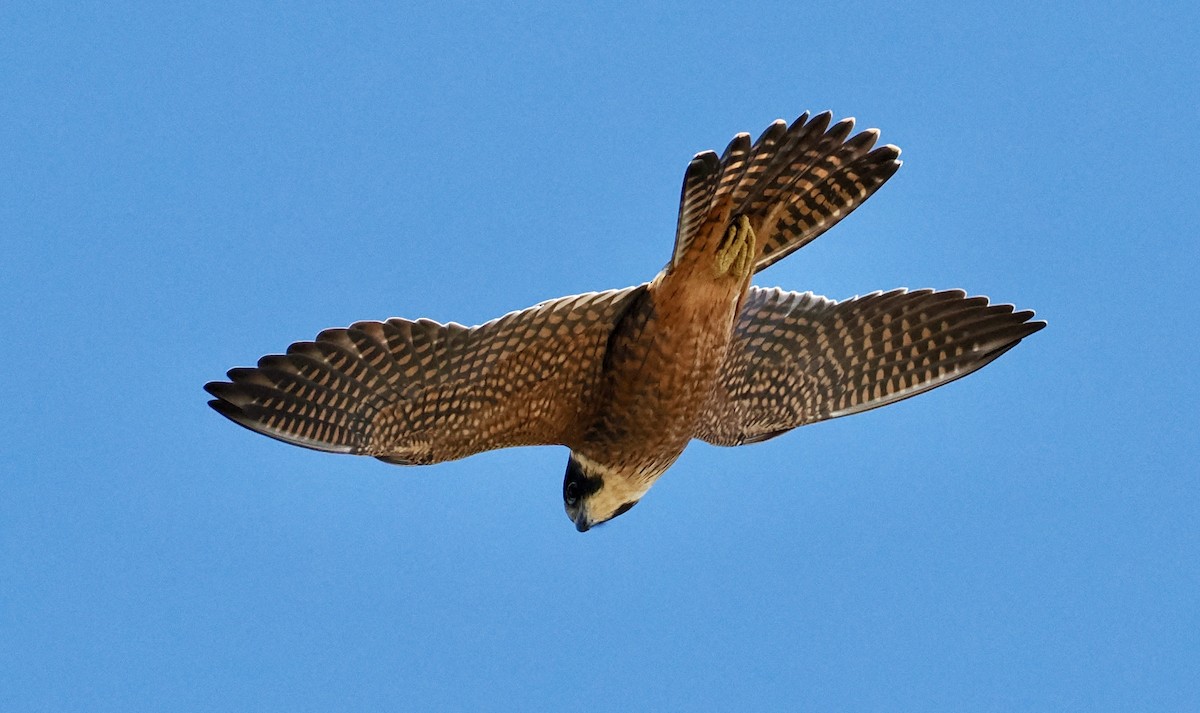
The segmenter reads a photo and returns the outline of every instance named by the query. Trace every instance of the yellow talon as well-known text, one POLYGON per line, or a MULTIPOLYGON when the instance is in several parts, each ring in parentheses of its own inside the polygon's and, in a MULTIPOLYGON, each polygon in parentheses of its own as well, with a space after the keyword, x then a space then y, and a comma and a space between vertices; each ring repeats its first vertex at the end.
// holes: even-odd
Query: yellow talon
POLYGON ((731 273, 736 276, 745 275, 751 268, 753 252, 756 240, 754 232, 747 216, 738 216, 734 224, 730 225, 724 240, 718 249, 715 267, 715 272, 718 277, 731 273))

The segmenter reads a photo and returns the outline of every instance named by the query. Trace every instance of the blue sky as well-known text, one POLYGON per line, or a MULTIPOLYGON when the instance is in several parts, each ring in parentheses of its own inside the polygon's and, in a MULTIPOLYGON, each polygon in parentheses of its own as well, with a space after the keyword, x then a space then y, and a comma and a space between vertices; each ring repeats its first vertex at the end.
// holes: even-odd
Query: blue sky
POLYGON ((1194 710, 1200 707, 1200 503, 1195 312, 1200 16, 1194 3, 754 3, 737 6, 612 4, 585 10, 522 6, 248 3, 223 8, 113 3, 9 3, 0 9, 0 322, 7 337, 0 428, 0 705, 5 711, 196 710, 734 710, 1194 710), (328 327, 398 315, 477 323, 550 297, 647 281, 670 255, 681 174, 692 154, 805 111, 832 109, 904 148, 901 172, 848 220, 756 281, 840 298, 897 286, 963 289, 1034 310, 1051 325, 975 376, 903 403, 735 450, 694 444, 637 508, 609 526, 578 535, 559 500, 565 448, 512 449, 418 470, 295 449, 237 428, 208 409, 202 383, 328 327))

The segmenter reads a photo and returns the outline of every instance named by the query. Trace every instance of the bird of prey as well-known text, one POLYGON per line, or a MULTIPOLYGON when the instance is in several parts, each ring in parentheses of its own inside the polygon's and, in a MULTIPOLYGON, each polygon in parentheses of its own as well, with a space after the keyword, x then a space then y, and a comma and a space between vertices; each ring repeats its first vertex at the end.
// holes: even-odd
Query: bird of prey
POLYGON ((866 411, 922 393, 978 370, 1045 325, 1028 312, 959 291, 892 290, 837 302, 817 295, 751 286, 751 276, 813 241, 874 193, 901 165, 897 146, 876 146, 877 129, 852 134, 854 119, 831 123, 830 112, 772 123, 753 143, 746 133, 737 134, 720 157, 710 150, 695 155, 685 171, 674 248, 665 267, 648 284, 553 299, 475 327, 406 319, 358 322, 291 345, 283 355, 264 356, 255 367, 231 369, 227 381, 206 384, 214 410, 247 428, 291 444, 328 452, 367 455, 398 465, 433 464, 503 447, 554 444, 570 448, 562 492, 566 512, 580 532, 629 511, 695 438, 724 447, 760 442, 806 424, 866 411))

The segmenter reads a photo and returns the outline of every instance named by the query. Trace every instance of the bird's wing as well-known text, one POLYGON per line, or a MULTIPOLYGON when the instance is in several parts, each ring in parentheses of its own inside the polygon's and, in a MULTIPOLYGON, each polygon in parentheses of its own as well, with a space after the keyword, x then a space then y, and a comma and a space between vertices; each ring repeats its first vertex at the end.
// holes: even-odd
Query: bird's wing
POLYGON ((598 381, 610 332, 624 310, 645 290, 644 286, 554 299, 473 328, 424 320, 391 319, 384 322, 359 322, 347 328, 325 330, 314 341, 292 344, 285 355, 264 356, 255 368, 230 369, 228 382, 211 382, 204 388, 217 398, 209 402, 214 409, 242 426, 288 443, 324 451, 368 455, 399 464, 435 463, 507 446, 565 443, 575 436, 598 381))
POLYGON ((696 437, 716 445, 730 446, 762 441, 802 425, 865 411, 919 394, 980 369, 1026 337, 1044 327, 1046 322, 1031 321, 1032 311, 1015 312, 1011 305, 991 305, 985 297, 967 297, 963 291, 897 290, 836 302, 812 294, 751 287, 715 388, 705 408, 696 437))
POLYGON ((879 134, 874 128, 850 136, 855 120, 850 117, 830 126, 831 113, 826 112, 810 118, 807 112, 790 125, 780 119, 769 126, 752 146, 748 133, 737 134, 719 159, 711 150, 696 155, 685 171, 672 265, 678 264, 685 251, 700 234, 702 226, 728 205, 732 216, 746 215, 758 238, 755 272, 760 271, 815 239, 860 205, 900 168, 899 149, 892 145, 873 148, 879 134))

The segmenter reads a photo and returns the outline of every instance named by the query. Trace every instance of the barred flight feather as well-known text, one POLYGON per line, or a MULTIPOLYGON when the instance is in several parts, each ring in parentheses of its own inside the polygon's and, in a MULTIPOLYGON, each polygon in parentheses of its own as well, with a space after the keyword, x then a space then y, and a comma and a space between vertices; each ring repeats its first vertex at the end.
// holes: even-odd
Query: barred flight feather
POLYGON ((976 371, 1046 325, 1027 311, 1016 312, 1011 305, 990 305, 986 297, 968 297, 960 290, 937 292, 929 290, 878 292, 839 303, 807 293, 751 287, 717 383, 706 405, 696 437, 717 445, 739 445, 768 439, 802 425, 865 411, 908 398, 976 371))
POLYGON ((288 348, 286 355, 263 356, 256 367, 230 369, 228 382, 211 382, 204 387, 216 398, 208 403, 217 411, 242 426, 291 444, 330 452, 372 455, 396 464, 434 463, 500 447, 568 442, 580 425, 581 411, 597 386, 605 350, 613 326, 628 304, 647 289, 643 286, 565 297, 543 303, 473 328, 424 320, 390 319, 384 322, 358 322, 346 328, 324 330, 314 342, 299 342, 288 348))

